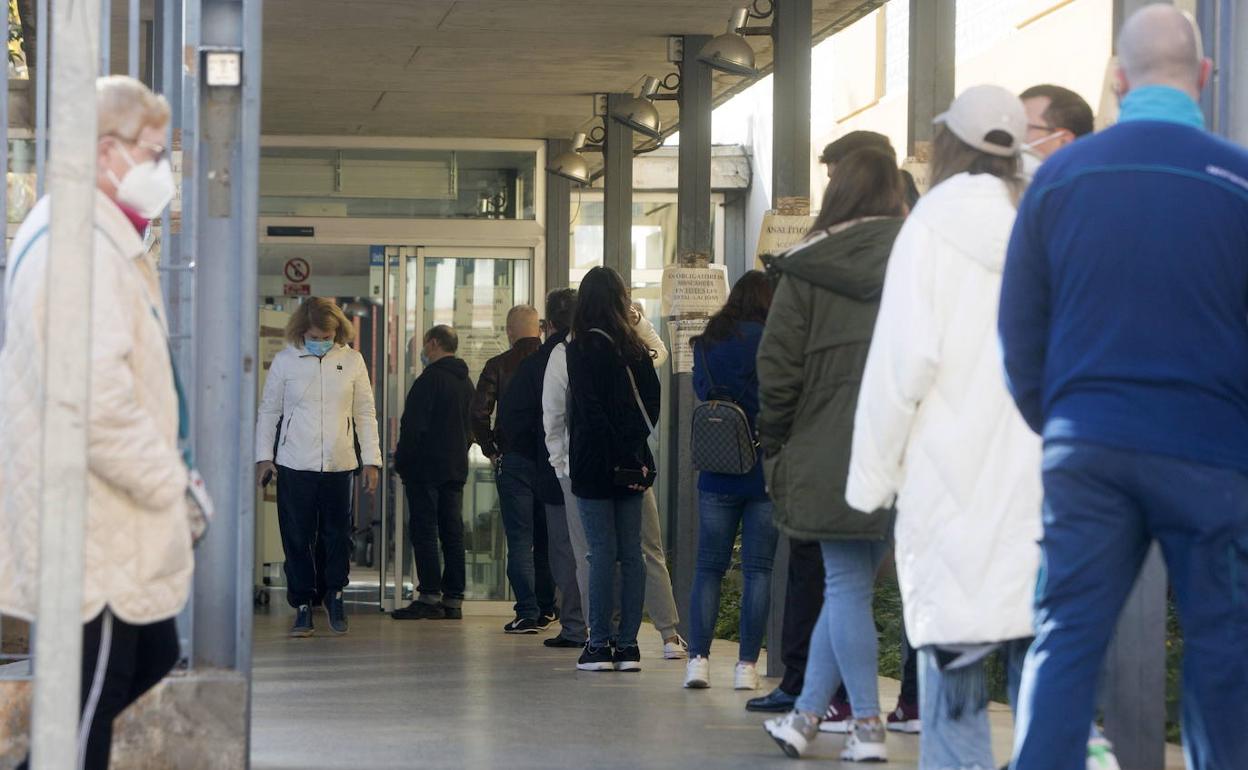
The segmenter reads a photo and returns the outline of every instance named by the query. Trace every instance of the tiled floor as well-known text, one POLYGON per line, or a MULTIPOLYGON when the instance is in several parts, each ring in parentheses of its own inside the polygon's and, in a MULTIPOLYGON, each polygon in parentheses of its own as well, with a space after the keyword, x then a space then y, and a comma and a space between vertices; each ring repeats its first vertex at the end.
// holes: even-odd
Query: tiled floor
MULTIPOLYGON (((762 716, 745 712, 742 705, 752 695, 731 690, 734 644, 715 644, 712 689, 691 692, 681 688, 684 662, 661 660, 658 636, 650 626, 643 630, 643 673, 629 674, 576 672, 576 650, 547 650, 538 636, 506 636, 500 630, 509 617, 505 604, 469 603, 464 621, 393 621, 380 613, 353 614, 351 633, 338 639, 327 634, 324 616, 319 615, 317 637, 292 641, 284 635, 290 619, 282 607, 256 617, 252 753, 254 768, 480 768, 519 769, 592 767, 596 770, 654 768, 735 770, 795 767, 762 731, 762 716)), ((916 768, 917 737, 890 735, 890 768, 916 768)), ((822 735, 805 767, 836 767, 843 737, 822 735)), ((1011 731, 1009 710, 994 706, 995 744, 999 761, 1005 762, 1011 731)), ((898 684, 881 679, 881 702, 887 710, 896 701, 898 684)), ((1181 758, 1173 758, 1170 767, 1182 768, 1181 758)))

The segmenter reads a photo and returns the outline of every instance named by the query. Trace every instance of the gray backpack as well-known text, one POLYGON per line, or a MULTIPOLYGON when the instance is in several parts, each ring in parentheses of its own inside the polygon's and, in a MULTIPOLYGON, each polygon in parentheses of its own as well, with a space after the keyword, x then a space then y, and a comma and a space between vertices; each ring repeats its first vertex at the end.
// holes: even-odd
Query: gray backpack
POLYGON ((697 407, 692 414, 691 447, 692 465, 696 470, 731 475, 745 475, 753 469, 757 461, 759 447, 747 415, 738 402, 714 383, 703 346, 699 345, 702 355, 702 361, 711 384, 708 400, 697 407))

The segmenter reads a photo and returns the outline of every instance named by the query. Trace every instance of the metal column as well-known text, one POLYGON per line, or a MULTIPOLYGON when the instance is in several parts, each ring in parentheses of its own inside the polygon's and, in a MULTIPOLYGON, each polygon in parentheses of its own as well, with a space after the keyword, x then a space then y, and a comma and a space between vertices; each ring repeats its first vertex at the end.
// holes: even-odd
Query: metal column
POLYGON ((908 111, 908 156, 916 156, 916 147, 921 143, 930 143, 935 135, 933 119, 949 107, 955 96, 955 64, 956 0, 910 0, 910 15, 908 111))
MULTIPOLYGON (((774 208, 808 208, 810 195, 811 139, 811 69, 812 21, 810 0, 776 0, 774 5, 773 154, 772 198, 774 208)), ((772 593, 767 634, 767 676, 779 676, 784 672, 780 654, 787 583, 788 539, 782 536, 777 551, 773 570, 772 593)))
MULTIPOLYGON (((623 279, 626 286, 631 286, 632 246, 633 129, 608 117, 606 121, 606 135, 604 152, 605 168, 604 213, 604 265, 617 271, 623 279)), ((630 98, 630 94, 609 94, 608 99, 608 116, 617 103, 630 98)))
MULTIPOLYGON (((553 174, 546 174, 545 244, 546 250, 545 275, 545 286, 547 292, 568 286, 570 273, 570 247, 571 209, 570 205, 571 181, 553 174)), ((553 158, 572 149, 571 140, 551 139, 546 142, 547 158, 553 158)), ((534 297, 534 304, 544 311, 544 297, 534 297)))
POLYGON ((1198 0, 1198 19, 1203 39, 1205 52, 1214 62, 1213 75, 1202 96, 1201 102, 1209 127, 1220 135, 1230 137, 1233 120, 1233 87, 1236 69, 1236 56, 1243 56, 1236 47, 1237 22, 1241 25, 1244 21, 1243 16, 1237 17, 1236 0, 1198 0))
POLYGON ((255 497, 253 453, 257 351, 257 241, 262 0, 192 0, 185 5, 184 98, 187 104, 184 142, 187 200, 184 247, 196 265, 194 431, 198 463, 217 507, 217 518, 197 554, 194 597, 195 664, 246 672, 250 670, 255 497), (241 53, 241 87, 208 86, 203 76, 205 57, 212 51, 241 53))
POLYGON ((1248 0, 1223 0, 1229 11, 1224 17, 1223 23, 1232 30, 1230 49, 1220 64, 1224 73, 1222 84, 1228 94, 1227 119, 1224 133, 1234 141, 1248 146, 1248 0))
MULTIPOLYGON (((42 437, 34 437, 40 447, 39 580, 38 613, 34 643, 35 680, 32 713, 32 759, 35 770, 79 767, 78 727, 82 646, 82 593, 87 491, 87 440, 91 338, 92 288, 97 131, 96 92, 99 5, 90 3, 57 3, 54 21, 43 14, 39 20, 40 62, 48 61, 48 27, 56 30, 52 72, 40 69, 41 84, 50 73, 57 102, 51 113, 50 192, 53 199, 48 254, 47 307, 57 309, 46 318, 44 360, 31 363, 43 367, 42 437)), ((47 115, 47 102, 39 107, 47 115)))
MULTIPOLYGON (((677 257, 682 264, 695 264, 710 258, 714 246, 711 216, 712 70, 693 55, 710 40, 709 36, 686 36, 683 40, 679 99, 681 142, 679 146, 678 170, 677 257)), ((691 424, 690 417, 696 404, 691 374, 672 373, 669 387, 669 412, 667 416, 671 481, 667 484, 669 520, 668 540, 674 592, 681 620, 680 630, 686 634, 690 615, 689 606, 696 564, 698 515, 696 476, 689 453, 691 424)))
POLYGON ((811 0, 775 0, 773 37, 775 50, 773 89, 773 205, 780 209, 782 199, 804 199, 809 207, 812 156, 811 149, 811 76, 812 21, 811 0))

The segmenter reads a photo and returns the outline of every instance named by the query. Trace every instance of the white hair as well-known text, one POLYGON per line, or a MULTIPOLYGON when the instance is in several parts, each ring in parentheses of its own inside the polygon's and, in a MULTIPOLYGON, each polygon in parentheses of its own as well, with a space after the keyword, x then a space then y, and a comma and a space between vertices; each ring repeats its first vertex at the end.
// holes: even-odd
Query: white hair
POLYGON ((97 137, 111 136, 130 141, 136 140, 143 129, 148 127, 163 128, 170 122, 171 109, 164 97, 154 93, 142 82, 126 76, 109 76, 96 79, 98 122, 97 137))
POLYGON ((1122 71, 1131 87, 1136 88, 1147 85, 1168 85, 1189 89, 1199 89, 1202 66, 1204 58, 1200 32, 1191 15, 1168 4, 1155 4, 1146 7, 1132 15, 1124 25, 1119 38, 1119 60, 1122 71))

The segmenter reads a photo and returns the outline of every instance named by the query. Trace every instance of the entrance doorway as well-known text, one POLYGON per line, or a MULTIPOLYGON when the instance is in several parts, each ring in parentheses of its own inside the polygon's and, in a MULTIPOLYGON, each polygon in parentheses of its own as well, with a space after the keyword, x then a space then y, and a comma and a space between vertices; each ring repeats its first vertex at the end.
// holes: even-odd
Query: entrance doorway
MULTIPOLYGON (((487 360, 507 349, 506 317, 511 306, 530 302, 533 295, 533 247, 397 246, 368 243, 327 244, 311 239, 298 243, 262 243, 260 249, 261 381, 273 356, 282 349, 281 330, 290 314, 308 296, 334 296, 357 326, 357 347, 368 365, 373 384, 384 459, 381 494, 368 498, 357 485, 353 515, 354 546, 349 603, 390 611, 410 600, 416 584, 405 490, 392 465, 407 393, 421 372, 420 343, 428 329, 441 324, 452 326, 460 336, 459 356, 465 360, 475 385, 487 360), (290 285, 289 272, 306 277, 303 285, 290 285)), ((505 541, 491 464, 476 445, 471 446, 463 509, 468 600, 507 600, 505 541)), ((258 598, 272 603, 284 587, 283 555, 277 521, 276 496, 272 485, 257 500, 256 567, 258 598)))

